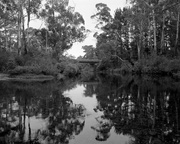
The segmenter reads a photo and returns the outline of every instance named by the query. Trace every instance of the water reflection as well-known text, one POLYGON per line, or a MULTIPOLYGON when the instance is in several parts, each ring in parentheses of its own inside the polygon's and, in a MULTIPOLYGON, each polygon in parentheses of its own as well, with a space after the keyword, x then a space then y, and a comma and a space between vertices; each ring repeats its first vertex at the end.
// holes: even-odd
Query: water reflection
MULTIPOLYGON (((62 91, 63 87, 59 88, 58 84, 52 83, 26 83, 17 83, 1 82, 0 85, 1 90, 0 97, 1 97, 0 102, 0 143, 23 143, 27 142, 34 143, 70 143, 68 142, 74 135, 78 135, 82 130, 85 122, 83 114, 84 108, 82 105, 74 105, 71 99, 63 96, 62 91)), ((68 85, 69 87, 71 88, 72 85, 68 85)), ((63 84, 64 86, 68 86, 67 85, 63 84)))
POLYGON ((142 78, 133 76, 121 77, 103 76, 99 76, 90 80, 81 82, 72 80, 61 83, 52 82, 48 83, 30 83, 0 82, 0 143, 8 144, 9 143, 49 143, 78 144, 91 143, 95 144, 99 142, 106 144, 112 143, 117 144, 121 143, 124 144, 156 144, 176 144, 180 143, 180 83, 169 78, 161 78, 155 77, 151 78, 147 77, 142 78))
POLYGON ((103 82, 103 85, 99 85, 97 89, 97 99, 99 102, 98 108, 104 112, 104 117, 110 120, 115 129, 116 133, 121 134, 134 136, 134 140, 132 143, 136 144, 153 143, 168 143, 180 143, 180 125, 179 127, 180 121, 179 117, 180 115, 180 83, 164 78, 163 79, 155 78, 151 79, 147 77, 141 78, 137 78, 129 77, 125 79, 121 78, 117 79, 118 78, 109 78, 104 80, 109 80, 103 82))

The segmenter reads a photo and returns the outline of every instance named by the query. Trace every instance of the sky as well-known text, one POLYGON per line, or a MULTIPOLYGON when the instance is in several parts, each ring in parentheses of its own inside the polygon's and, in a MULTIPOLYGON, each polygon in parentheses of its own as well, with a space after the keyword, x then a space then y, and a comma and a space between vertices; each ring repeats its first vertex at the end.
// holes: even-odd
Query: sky
MULTIPOLYGON (((71 49, 66 52, 67 55, 71 55, 76 57, 76 58, 81 55, 82 57, 84 54, 84 53, 82 49, 82 46, 87 45, 91 45, 95 46, 96 44, 96 40, 97 39, 93 38, 93 34, 95 31, 95 29, 96 21, 90 18, 92 15, 96 13, 96 10, 95 5, 98 3, 102 3, 107 4, 107 6, 111 9, 111 13, 113 17, 115 11, 117 8, 121 8, 127 6, 126 0, 69 0, 69 5, 75 7, 75 11, 80 13, 83 17, 85 21, 85 26, 87 30, 88 28, 91 32, 84 41, 85 42, 79 43, 74 43, 71 49)), ((38 21, 33 21, 29 24, 31 24, 31 26, 36 26, 34 27, 39 28, 43 26, 42 22, 38 21)))

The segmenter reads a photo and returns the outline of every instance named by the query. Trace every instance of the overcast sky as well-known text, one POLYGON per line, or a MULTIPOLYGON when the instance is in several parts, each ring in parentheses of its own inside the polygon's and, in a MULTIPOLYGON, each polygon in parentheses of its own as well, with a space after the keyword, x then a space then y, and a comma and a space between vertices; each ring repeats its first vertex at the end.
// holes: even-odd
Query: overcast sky
MULTIPOLYGON (((81 49, 83 45, 93 45, 95 46, 96 41, 93 37, 93 33, 95 29, 94 28, 96 24, 96 21, 91 19, 90 17, 97 12, 96 11, 95 5, 98 3, 102 3, 107 4, 107 5, 111 10, 111 14, 113 15, 115 10, 118 8, 123 8, 121 7, 127 6, 126 1, 127 0, 69 0, 69 5, 75 7, 75 11, 79 12, 83 17, 85 21, 85 27, 93 32, 86 38, 86 40, 82 43, 75 43, 71 49, 67 51, 67 53, 76 57, 77 57, 80 55, 84 55, 83 50, 81 49)), ((42 26, 40 21, 32 21, 31 24, 31 26, 33 26, 37 28, 41 28, 39 27, 42 26)))

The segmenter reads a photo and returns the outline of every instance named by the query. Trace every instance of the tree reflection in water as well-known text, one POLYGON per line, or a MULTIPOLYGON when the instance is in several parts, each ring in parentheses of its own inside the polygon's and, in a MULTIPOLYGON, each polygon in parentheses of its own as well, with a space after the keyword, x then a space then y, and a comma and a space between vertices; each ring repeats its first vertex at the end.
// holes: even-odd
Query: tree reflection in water
MULTIPOLYGON (((0 131, 0 143, 8 144, 11 143, 66 143, 76 135, 78 135, 82 130, 85 122, 83 113, 85 109, 83 105, 74 105, 70 98, 67 98, 62 95, 62 89, 66 89, 62 86, 66 86, 67 89, 72 87, 72 80, 71 84, 67 84, 60 85, 52 83, 27 83, 29 84, 2 82, 0 84, 0 131), (33 124, 38 126, 32 129, 33 124), (35 120, 37 122, 36 124, 31 122, 35 120), (41 127, 42 122, 45 124, 41 127)), ((74 87, 76 84, 74 82, 74 87)))
POLYGON ((97 117, 96 120, 98 123, 98 124, 95 128, 95 126, 90 127, 97 132, 97 135, 95 139, 99 141, 105 141, 109 138, 110 134, 111 127, 112 127, 110 122, 107 120, 102 116, 101 117, 97 117))
POLYGON ((176 144, 180 143, 180 118, 179 120, 180 112, 180 83, 172 81, 172 79, 161 78, 155 78, 151 79, 147 77, 143 78, 134 78, 130 77, 126 78, 110 78, 103 79, 108 81, 103 81, 103 85, 100 84, 96 90, 97 98, 99 102, 99 106, 97 108, 103 109, 104 116, 107 120, 111 121, 112 126, 114 126, 116 133, 121 134, 134 136, 133 144, 143 144, 147 143, 152 144, 158 143, 159 144, 176 144))
MULTIPOLYGON (((94 109, 95 113, 101 112, 101 115, 95 116, 96 125, 91 125, 91 130, 96 133, 95 139, 102 142, 107 141, 111 136, 113 128, 117 134, 127 135, 131 137, 131 144, 180 144, 180 83, 169 78, 144 77, 142 78, 129 76, 127 77, 106 77, 102 76, 94 81, 84 83, 85 90, 84 93, 85 98, 95 96, 97 99, 97 105, 94 109)), ((61 143, 66 144, 77 135, 81 133, 85 124, 85 107, 80 104, 74 104, 70 98, 63 96, 62 92, 68 89, 68 90, 76 86, 77 82, 72 81, 60 84, 52 82, 53 83, 28 83, 0 82, 0 142, 5 144, 12 143, 61 143)))

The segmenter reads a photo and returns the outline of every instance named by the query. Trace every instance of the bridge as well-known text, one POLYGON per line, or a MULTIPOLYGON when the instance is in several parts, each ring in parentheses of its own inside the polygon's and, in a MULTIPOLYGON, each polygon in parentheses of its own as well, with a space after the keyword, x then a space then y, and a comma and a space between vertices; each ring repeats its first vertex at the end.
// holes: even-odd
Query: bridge
POLYGON ((100 63, 101 60, 97 59, 77 59, 75 60, 79 63, 82 63, 93 64, 91 65, 96 64, 100 63))
POLYGON ((76 62, 84 64, 90 64, 94 69, 94 71, 96 71, 96 67, 97 67, 99 63, 100 65, 101 60, 97 59, 74 59, 76 62))

